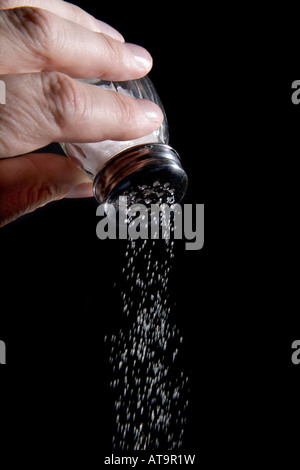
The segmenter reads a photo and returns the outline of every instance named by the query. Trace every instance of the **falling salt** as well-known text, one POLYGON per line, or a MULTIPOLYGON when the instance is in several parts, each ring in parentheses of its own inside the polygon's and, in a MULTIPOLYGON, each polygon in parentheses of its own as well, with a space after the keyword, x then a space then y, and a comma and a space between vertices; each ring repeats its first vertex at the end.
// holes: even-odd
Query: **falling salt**
MULTIPOLYGON (((162 240, 162 248, 158 249, 157 242, 152 240, 134 240, 128 239, 121 276, 124 281, 121 284, 121 299, 128 328, 105 338, 106 343, 111 342, 109 362, 113 371, 112 391, 115 395, 114 406, 117 413, 116 425, 112 441, 113 449, 132 450, 145 450, 158 449, 171 450, 182 447, 186 418, 188 386, 188 376, 178 365, 183 339, 177 326, 172 323, 171 315, 172 309, 168 292, 169 276, 174 255, 174 241, 162 240)), ((150 204, 160 201, 155 199, 167 194, 168 202, 173 195, 174 189, 169 189, 170 183, 162 183, 157 180, 151 185, 141 184, 128 193, 132 203, 136 203, 138 199, 150 204)))

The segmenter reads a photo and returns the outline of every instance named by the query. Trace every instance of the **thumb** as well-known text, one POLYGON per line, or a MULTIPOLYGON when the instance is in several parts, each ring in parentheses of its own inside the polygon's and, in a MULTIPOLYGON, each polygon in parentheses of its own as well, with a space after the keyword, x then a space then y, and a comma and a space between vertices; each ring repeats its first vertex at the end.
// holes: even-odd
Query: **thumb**
POLYGON ((91 181, 82 170, 81 170, 70 160, 60 155, 43 153, 41 154, 35 153, 19 157, 0 160, 0 227, 16 219, 22 215, 33 211, 52 201, 61 199, 68 193, 75 194, 74 188, 78 186, 82 189, 78 192, 83 195, 82 187, 86 187, 85 196, 92 196, 92 185, 91 181))

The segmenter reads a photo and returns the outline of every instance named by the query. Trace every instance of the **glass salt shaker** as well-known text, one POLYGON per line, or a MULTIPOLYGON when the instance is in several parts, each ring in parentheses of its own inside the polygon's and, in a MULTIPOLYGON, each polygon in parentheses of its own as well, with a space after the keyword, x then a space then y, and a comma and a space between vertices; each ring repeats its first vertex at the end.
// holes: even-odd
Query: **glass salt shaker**
POLYGON ((188 182, 187 176, 181 164, 178 153, 168 145, 169 137, 167 119, 162 103, 150 79, 146 76, 138 80, 118 82, 110 82, 98 79, 85 79, 84 82, 136 98, 148 99, 159 105, 164 114, 164 120, 160 128, 148 135, 131 141, 116 141, 108 140, 95 143, 62 143, 61 145, 67 156, 81 166, 93 181, 93 188, 94 196, 100 204, 113 204, 117 209, 119 196, 126 196, 128 200, 128 205, 139 203, 149 206, 153 204, 173 204, 181 201, 186 191, 188 182))

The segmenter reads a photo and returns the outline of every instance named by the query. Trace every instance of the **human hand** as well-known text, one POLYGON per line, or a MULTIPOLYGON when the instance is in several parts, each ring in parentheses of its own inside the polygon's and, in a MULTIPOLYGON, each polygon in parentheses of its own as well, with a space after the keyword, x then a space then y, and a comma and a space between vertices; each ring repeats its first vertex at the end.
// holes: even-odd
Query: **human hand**
POLYGON ((140 78, 148 73, 152 65, 151 55, 140 46, 124 43, 123 37, 108 25, 96 19, 76 6, 61 0, 0 0, 0 78, 6 85, 6 104, 0 104, 0 227, 24 214, 55 200, 65 197, 83 197, 92 195, 92 182, 71 160, 62 156, 48 153, 29 153, 53 142, 91 142, 109 139, 118 140, 130 140, 149 134, 159 127, 163 119, 162 111, 153 102, 135 99, 74 80, 77 78, 101 78, 107 80, 128 80, 140 78))

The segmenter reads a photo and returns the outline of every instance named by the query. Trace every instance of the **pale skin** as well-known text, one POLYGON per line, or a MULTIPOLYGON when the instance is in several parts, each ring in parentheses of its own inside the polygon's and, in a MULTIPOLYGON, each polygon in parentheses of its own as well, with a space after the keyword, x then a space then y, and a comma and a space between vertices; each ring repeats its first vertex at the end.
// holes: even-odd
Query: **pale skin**
POLYGON ((29 153, 53 142, 91 142, 109 139, 120 140, 130 140, 149 134, 159 127, 163 119, 162 111, 153 103, 145 100, 138 100, 77 81, 76 78, 102 78, 106 80, 128 80, 140 78, 148 73, 152 66, 152 57, 143 47, 126 43, 120 33, 107 24, 96 19, 78 7, 61 0, 0 0, 0 78, 6 85, 6 104, 0 104, 0 227, 52 201, 68 197, 92 197, 92 182, 73 162, 62 156, 48 153, 29 153))

